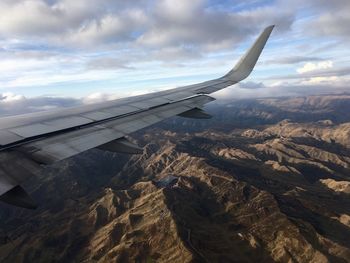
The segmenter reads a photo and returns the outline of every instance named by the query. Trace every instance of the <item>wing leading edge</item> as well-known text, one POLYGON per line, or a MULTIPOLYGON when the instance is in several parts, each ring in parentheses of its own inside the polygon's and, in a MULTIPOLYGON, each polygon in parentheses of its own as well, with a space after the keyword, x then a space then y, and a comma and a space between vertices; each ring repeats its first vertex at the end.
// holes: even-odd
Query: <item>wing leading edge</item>
POLYGON ((204 104, 214 100, 209 94, 232 85, 246 78, 252 71, 272 31, 274 26, 268 26, 260 35, 251 47, 230 72, 220 78, 196 84, 144 95, 97 104, 77 107, 51 112, 42 112, 3 118, 0 119, 0 201, 26 208, 33 208, 36 206, 19 185, 39 171, 42 165, 49 164, 72 156, 93 148, 133 153, 142 152, 137 146, 125 140, 126 135, 176 115, 195 118, 207 118, 211 117, 201 110, 204 104))

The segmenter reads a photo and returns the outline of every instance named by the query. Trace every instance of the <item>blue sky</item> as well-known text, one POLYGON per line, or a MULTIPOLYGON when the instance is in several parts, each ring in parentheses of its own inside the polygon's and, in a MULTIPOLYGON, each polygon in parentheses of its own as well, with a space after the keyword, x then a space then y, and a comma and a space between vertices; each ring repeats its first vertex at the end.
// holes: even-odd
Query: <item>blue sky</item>
MULTIPOLYGON (((349 92, 350 56, 348 45, 350 38, 350 0, 327 1, 323 0, 302 1, 298 0, 233 1, 199 0, 160 0, 156 1, 146 0, 125 1, 117 0, 1 0, 0 5, 0 104, 27 105, 30 99, 45 98, 73 98, 85 103, 145 93, 207 80, 221 75, 231 69, 235 62, 250 45, 265 26, 276 24, 275 29, 254 72, 245 82, 218 93, 216 97, 257 97, 349 92)), ((43 109, 51 107, 43 99, 43 109)))

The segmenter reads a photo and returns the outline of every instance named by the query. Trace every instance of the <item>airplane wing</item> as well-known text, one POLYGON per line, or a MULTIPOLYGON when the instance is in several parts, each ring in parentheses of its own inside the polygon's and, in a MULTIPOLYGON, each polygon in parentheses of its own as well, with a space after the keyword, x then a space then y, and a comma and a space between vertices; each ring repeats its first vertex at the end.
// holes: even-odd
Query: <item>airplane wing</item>
POLYGON ((206 118, 211 117, 201 110, 204 104, 214 100, 209 94, 232 85, 246 78, 252 71, 272 31, 274 26, 268 26, 260 35, 251 47, 232 70, 222 77, 201 83, 153 93, 110 101, 91 105, 87 105, 54 111, 40 112, 8 117, 0 118, 0 200, 13 205, 29 208, 35 208, 35 203, 20 185, 22 183, 40 170, 42 166, 73 156, 89 149, 96 148, 110 151, 132 153, 139 153, 143 150, 125 139, 126 135, 176 115, 193 118, 206 118))

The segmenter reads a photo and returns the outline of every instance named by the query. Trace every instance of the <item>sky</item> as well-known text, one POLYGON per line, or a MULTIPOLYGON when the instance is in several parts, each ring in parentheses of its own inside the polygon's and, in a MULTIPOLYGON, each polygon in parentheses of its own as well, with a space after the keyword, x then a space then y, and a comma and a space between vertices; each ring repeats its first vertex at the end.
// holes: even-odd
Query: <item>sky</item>
POLYGON ((313 94, 350 92, 350 14, 350 0, 253 0, 249 1, 217 0, 132 0, 0 0, 0 114, 5 115, 96 102, 171 88, 199 82, 219 77, 229 71, 262 30, 272 24, 276 26, 254 71, 245 81, 215 94, 216 98, 248 98, 278 96, 296 96, 313 94))

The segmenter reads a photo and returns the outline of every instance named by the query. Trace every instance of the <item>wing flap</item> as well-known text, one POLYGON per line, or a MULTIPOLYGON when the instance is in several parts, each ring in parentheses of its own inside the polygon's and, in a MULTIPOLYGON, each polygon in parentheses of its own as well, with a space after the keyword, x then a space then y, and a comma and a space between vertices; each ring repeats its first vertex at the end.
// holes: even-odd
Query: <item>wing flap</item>
POLYGON ((168 104, 131 115, 107 121, 101 124, 85 128, 46 138, 26 144, 20 147, 21 151, 24 151, 35 160, 40 160, 45 163, 49 163, 65 159, 85 151, 124 137, 125 135, 136 131, 154 124, 160 121, 187 111, 194 108, 201 107, 206 103, 215 99, 205 95, 197 95, 197 96, 178 102, 168 104))
POLYGON ((1 152, 0 157, 0 195, 1 195, 8 191, 17 185, 22 183, 34 174, 40 170, 40 166, 35 162, 22 153, 14 150, 7 151, 1 152))
POLYGON ((37 206, 35 202, 31 197, 21 186, 18 185, 8 191, 4 194, 0 196, 0 201, 2 201, 9 204, 25 208, 31 209, 35 209, 37 206))
POLYGON ((57 161, 70 157, 95 147, 99 145, 104 144, 116 139, 121 138, 125 136, 125 134, 110 128, 100 125, 63 134, 40 140, 36 142, 30 143, 22 147, 21 148, 35 160, 40 160, 43 162, 48 164, 57 161), (29 148, 30 150, 25 150, 29 148))
POLYGON ((16 134, 6 130, 0 130, 0 146, 16 142, 24 139, 24 138, 16 134))

